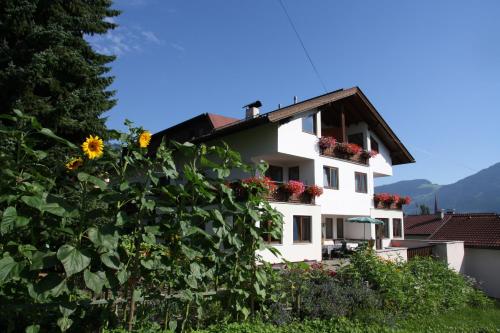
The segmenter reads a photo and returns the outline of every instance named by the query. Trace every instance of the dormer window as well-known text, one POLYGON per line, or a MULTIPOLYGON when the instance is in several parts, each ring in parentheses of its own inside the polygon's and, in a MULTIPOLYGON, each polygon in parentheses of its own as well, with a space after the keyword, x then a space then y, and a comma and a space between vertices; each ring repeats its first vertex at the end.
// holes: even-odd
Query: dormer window
POLYGON ((317 134, 316 121, 316 114, 312 114, 302 118, 302 130, 303 132, 315 135, 317 134))

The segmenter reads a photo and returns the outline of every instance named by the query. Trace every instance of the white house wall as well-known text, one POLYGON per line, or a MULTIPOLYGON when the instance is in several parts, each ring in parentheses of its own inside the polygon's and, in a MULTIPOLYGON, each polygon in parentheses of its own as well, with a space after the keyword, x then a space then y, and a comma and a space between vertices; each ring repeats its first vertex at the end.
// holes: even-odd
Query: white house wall
MULTIPOLYGON (((309 260, 314 261, 321 261, 321 221, 320 206, 282 203, 272 203, 270 205, 280 211, 283 215, 283 234, 281 244, 275 244, 276 247, 287 261, 296 262, 309 260), (294 243, 293 238, 293 215, 302 216, 312 216, 311 231, 312 242, 308 243, 294 243)), ((274 263, 279 263, 283 260, 273 255, 269 250, 258 252, 267 262, 274 263)))
POLYGON ((390 155, 390 151, 387 148, 377 136, 374 132, 368 131, 368 149, 371 150, 371 140, 370 135, 377 141, 379 148, 379 154, 369 160, 370 167, 373 173, 382 176, 393 176, 392 163, 392 159, 390 155))
POLYGON ((338 168, 339 182, 339 190, 325 188, 323 195, 317 198, 317 202, 321 207, 322 214, 341 215, 356 215, 369 216, 372 205, 373 193, 373 179, 367 166, 362 165, 338 159, 326 157, 318 156, 315 162, 315 172, 316 184, 323 187, 323 167, 326 166, 338 168), (367 187, 368 193, 357 193, 355 190, 355 172, 367 173, 367 187))
POLYGON ((500 298, 500 250, 486 249, 465 248, 465 274, 474 278, 481 283, 481 287, 490 297, 500 298))
POLYGON ((317 143, 319 138, 316 135, 303 132, 302 129, 302 117, 296 117, 289 121, 280 125, 278 129, 278 152, 298 156, 315 159, 319 155, 319 151, 317 143))

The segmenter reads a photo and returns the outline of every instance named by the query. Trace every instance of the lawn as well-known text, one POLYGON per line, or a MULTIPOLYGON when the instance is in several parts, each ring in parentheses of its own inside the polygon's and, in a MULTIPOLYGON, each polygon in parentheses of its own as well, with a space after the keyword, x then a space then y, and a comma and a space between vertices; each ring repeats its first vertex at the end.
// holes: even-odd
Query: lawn
MULTIPOLYGON (((203 330, 195 331, 193 333, 342 333, 360 333, 364 332, 373 333, 451 333, 479 333, 500 332, 500 303, 495 306, 481 309, 469 307, 463 309, 451 311, 436 315, 404 320, 397 320, 392 323, 380 324, 342 318, 331 320, 309 320, 301 322, 296 322, 285 325, 277 326, 268 323, 256 322, 235 323, 215 326, 203 330)), ((134 331, 138 333, 157 333, 166 331, 149 327, 134 331)), ((112 330, 104 333, 124 333, 126 330, 112 330)))

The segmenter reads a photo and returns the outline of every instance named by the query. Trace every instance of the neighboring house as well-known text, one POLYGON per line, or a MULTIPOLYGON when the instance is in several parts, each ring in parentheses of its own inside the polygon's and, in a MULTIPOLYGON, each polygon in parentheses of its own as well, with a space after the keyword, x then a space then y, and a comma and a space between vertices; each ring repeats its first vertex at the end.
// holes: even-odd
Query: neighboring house
POLYGON ((443 223, 444 221, 450 215, 446 215, 443 213, 436 213, 438 214, 418 215, 409 215, 405 216, 404 221, 404 229, 405 239, 428 239, 430 235, 434 233, 443 223))
MULTIPOLYGON (((349 240, 376 239, 379 247, 389 247, 392 238, 404 239, 402 209, 375 209, 373 199, 375 178, 391 176, 393 172, 393 165, 412 163, 414 159, 389 126, 358 87, 336 91, 263 114, 259 113, 260 101, 246 106, 245 117, 239 120, 212 114, 203 114, 155 134, 153 138, 153 146, 159 142, 163 137, 179 141, 204 142, 208 144, 217 144, 223 141, 240 153, 244 161, 254 164, 264 159, 270 166, 266 175, 277 183, 300 179, 306 186, 317 185, 324 187, 324 194, 318 198, 270 196, 271 205, 283 214, 284 221, 282 239, 273 242, 287 261, 322 260, 322 244, 332 244, 336 240, 344 239, 349 240), (356 143, 366 151, 377 151, 377 155, 371 158, 361 154, 350 156, 339 154, 332 150, 319 149, 318 140, 324 136, 333 137, 340 143, 356 143), (366 216, 382 219, 386 224, 381 226, 347 223, 346 218, 366 216)), ((273 263, 281 261, 267 251, 262 254, 266 260, 273 263)), ((234 177, 244 178, 252 175, 241 174, 234 177)))
POLYGON ((429 237, 429 240, 457 240, 464 241, 464 254, 463 273, 474 278, 481 283, 483 288, 487 294, 493 297, 500 298, 500 215, 493 213, 471 213, 467 214, 454 214, 445 216, 443 224, 429 237))

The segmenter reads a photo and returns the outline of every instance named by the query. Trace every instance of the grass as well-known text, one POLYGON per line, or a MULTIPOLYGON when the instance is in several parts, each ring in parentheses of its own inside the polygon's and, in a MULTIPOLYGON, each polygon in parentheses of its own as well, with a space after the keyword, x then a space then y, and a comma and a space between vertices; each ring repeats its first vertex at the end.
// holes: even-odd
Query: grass
POLYGON ((500 303, 497 303, 494 307, 483 309, 470 307, 458 310, 445 312, 439 315, 431 316, 423 318, 408 320, 400 325, 401 328, 411 332, 440 332, 439 329, 445 329, 448 331, 452 332, 454 327, 458 333, 462 330, 465 332, 482 332, 481 328, 486 330, 484 331, 500 332, 500 303))

